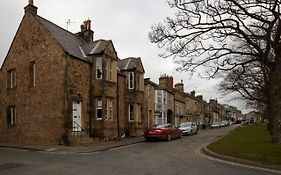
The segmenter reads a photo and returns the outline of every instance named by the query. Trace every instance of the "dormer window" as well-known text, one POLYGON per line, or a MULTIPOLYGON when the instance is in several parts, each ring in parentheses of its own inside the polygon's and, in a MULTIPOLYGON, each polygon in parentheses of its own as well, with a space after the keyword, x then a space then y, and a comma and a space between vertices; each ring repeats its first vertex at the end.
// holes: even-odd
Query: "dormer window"
POLYGON ((98 57, 96 60, 96 78, 98 79, 102 79, 103 72, 102 67, 102 57, 98 57))
POLYGON ((129 89, 134 89, 135 85, 134 80, 134 72, 129 72, 129 79, 128 86, 129 84, 129 89))

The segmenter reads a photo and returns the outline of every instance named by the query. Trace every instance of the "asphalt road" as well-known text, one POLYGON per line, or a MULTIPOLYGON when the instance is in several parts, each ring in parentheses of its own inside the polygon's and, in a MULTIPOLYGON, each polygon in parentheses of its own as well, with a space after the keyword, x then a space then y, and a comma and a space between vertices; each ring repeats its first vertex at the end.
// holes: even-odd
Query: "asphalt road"
POLYGON ((203 155, 199 152, 199 148, 208 143, 222 136, 233 129, 236 126, 231 127, 201 131, 197 135, 189 136, 185 136, 181 139, 173 140, 169 142, 163 141, 146 142, 113 149, 106 151, 80 154, 74 153, 46 152, 40 152, 0 148, 0 175, 87 175, 205 175, 271 175, 278 174, 278 172, 270 172, 259 169, 239 166, 219 161, 215 161, 203 155))

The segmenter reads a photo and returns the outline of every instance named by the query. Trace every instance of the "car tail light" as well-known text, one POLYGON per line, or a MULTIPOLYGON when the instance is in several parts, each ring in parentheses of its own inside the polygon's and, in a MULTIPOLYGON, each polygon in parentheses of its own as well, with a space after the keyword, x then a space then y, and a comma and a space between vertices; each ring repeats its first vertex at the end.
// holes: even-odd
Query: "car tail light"
POLYGON ((157 133, 161 133, 163 130, 158 129, 154 131, 157 133))

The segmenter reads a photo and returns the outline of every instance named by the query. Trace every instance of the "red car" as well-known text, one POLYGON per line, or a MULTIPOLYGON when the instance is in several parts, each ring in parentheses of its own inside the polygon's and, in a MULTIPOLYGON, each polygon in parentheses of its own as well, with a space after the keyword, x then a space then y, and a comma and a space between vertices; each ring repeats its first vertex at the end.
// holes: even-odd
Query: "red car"
POLYGON ((150 129, 146 129, 144 132, 144 137, 146 140, 159 139, 164 139, 169 141, 174 138, 181 138, 181 130, 176 127, 175 126, 175 125, 168 123, 169 124, 164 124, 158 125, 155 127, 150 129))

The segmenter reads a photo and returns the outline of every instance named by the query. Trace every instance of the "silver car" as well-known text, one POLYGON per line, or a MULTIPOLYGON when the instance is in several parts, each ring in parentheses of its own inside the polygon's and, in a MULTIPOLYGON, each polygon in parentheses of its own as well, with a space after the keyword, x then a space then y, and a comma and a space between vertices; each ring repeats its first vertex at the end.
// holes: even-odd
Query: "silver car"
POLYGON ((192 122, 183 122, 185 123, 181 123, 179 127, 180 131, 181 129, 182 135, 188 135, 197 134, 198 132, 198 130, 197 125, 192 122))
POLYGON ((211 128, 220 128, 221 127, 220 122, 214 122, 211 124, 211 128))

